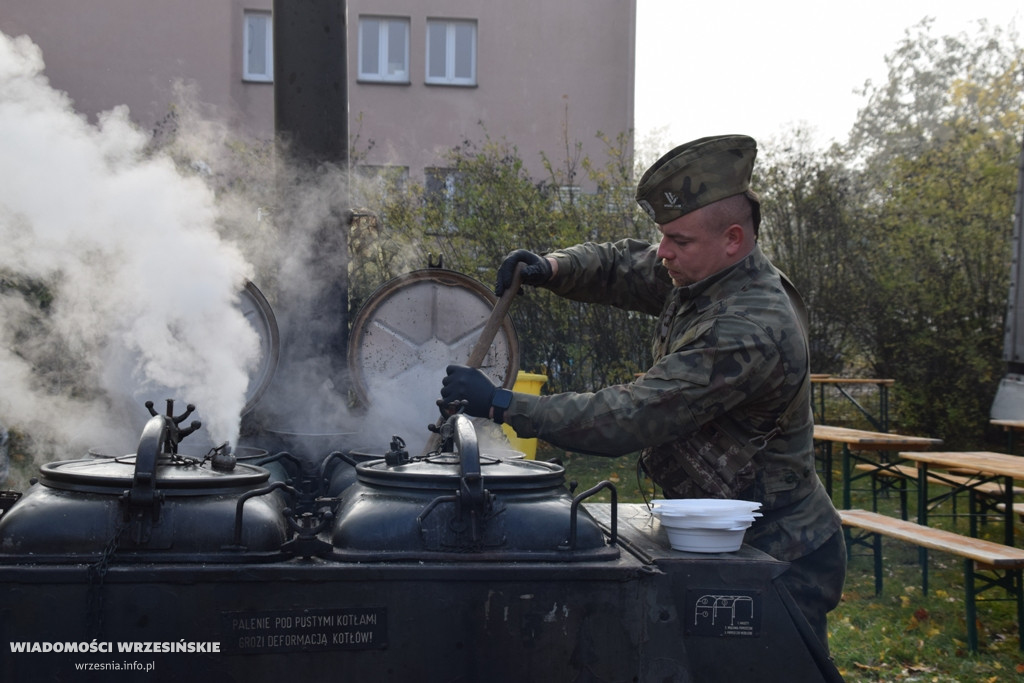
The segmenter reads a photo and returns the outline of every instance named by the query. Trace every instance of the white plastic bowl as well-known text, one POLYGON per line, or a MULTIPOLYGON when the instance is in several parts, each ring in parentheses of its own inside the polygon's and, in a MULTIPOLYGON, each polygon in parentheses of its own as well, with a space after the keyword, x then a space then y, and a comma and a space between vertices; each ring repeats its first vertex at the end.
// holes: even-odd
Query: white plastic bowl
POLYGON ((718 515, 738 513, 752 513, 760 508, 760 502, 730 499, 667 499, 653 502, 653 507, 657 510, 664 512, 701 515, 718 515))
POLYGON ((741 547, 746 530, 761 514, 755 511, 760 507, 760 503, 748 501, 724 499, 672 499, 654 502, 653 513, 665 529, 672 549, 694 552, 716 553, 736 551, 741 547))
POLYGON ((681 528, 729 529, 739 527, 748 528, 756 518, 761 516, 758 512, 747 515, 729 515, 717 517, 674 515, 654 512, 654 516, 664 525, 681 528))
POLYGON ((702 553, 715 553, 734 552, 741 548, 747 526, 733 529, 714 529, 684 528, 665 526, 672 549, 702 553))

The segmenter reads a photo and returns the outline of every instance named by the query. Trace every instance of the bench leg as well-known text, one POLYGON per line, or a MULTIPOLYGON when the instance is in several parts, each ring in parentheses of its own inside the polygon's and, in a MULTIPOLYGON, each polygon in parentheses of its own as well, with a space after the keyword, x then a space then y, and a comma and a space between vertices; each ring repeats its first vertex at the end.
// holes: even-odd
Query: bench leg
POLYGON ((891 490, 895 489, 899 497, 901 518, 906 521, 908 518, 908 496, 907 479, 904 477, 893 477, 889 475, 874 472, 871 474, 872 492, 872 512, 878 512, 878 499, 880 495, 888 498, 891 490))
POLYGON ((965 610, 965 614, 968 644, 970 652, 977 652, 978 648, 977 618, 976 609, 976 602, 974 560, 964 558, 965 610))
POLYGON ((1004 544, 1010 546, 1014 546, 1014 534, 1013 513, 1014 491, 1013 486, 1014 482, 1012 478, 1006 477, 1003 483, 1003 499, 1005 516, 1004 517, 1004 544))
POLYGON ((996 579, 989 579, 979 574, 977 565, 973 560, 964 558, 965 617, 968 645, 971 652, 977 652, 979 645, 979 636, 977 626, 977 608, 978 594, 990 588, 1001 587, 1011 593, 1016 606, 1019 650, 1024 652, 1024 639, 1021 635, 1021 628, 1024 623, 1024 592, 1022 592, 1022 569, 1007 569, 1004 573, 994 569, 996 579))
POLYGON ((929 585, 929 576, 928 549, 923 547, 919 547, 919 562, 922 572, 922 594, 927 596, 929 585))
POLYGON ((908 482, 906 478, 901 478, 899 484, 900 507, 901 513, 901 519, 905 521, 908 520, 908 482))
POLYGON ((908 520, 908 478, 901 476, 893 476, 876 472, 872 474, 872 512, 878 512, 878 498, 880 494, 887 498, 891 490, 895 489, 899 497, 901 519, 908 520))
POLYGON ((831 442, 824 442, 821 444, 822 466, 822 475, 827 493, 831 499, 833 495, 833 460, 832 455, 831 442))
POLYGON ((843 485, 842 498, 842 505, 843 509, 849 509, 851 506, 851 477, 852 473, 851 454, 848 445, 844 443, 842 447, 842 481, 843 485))
POLYGON ((1019 651, 1024 652, 1024 637, 1021 633, 1022 625, 1024 625, 1024 592, 1022 584, 1022 570, 1016 569, 1012 570, 1014 591, 1017 610, 1017 616, 1019 651))
POLYGON ((874 577, 875 592, 876 596, 882 594, 883 584, 882 561, 882 534, 871 532, 867 532, 855 537, 853 531, 848 527, 843 526, 848 561, 852 558, 854 547, 860 545, 869 545, 865 539, 870 536, 870 546, 872 554, 874 577))
POLYGON ((875 589, 876 595, 881 595, 883 587, 882 546, 882 539, 881 534, 876 533, 872 535, 872 546, 874 565, 875 589))
POLYGON ((969 509, 968 507, 969 525, 969 535, 974 538, 978 538, 978 525, 979 507, 975 492, 972 488, 968 493, 969 509))

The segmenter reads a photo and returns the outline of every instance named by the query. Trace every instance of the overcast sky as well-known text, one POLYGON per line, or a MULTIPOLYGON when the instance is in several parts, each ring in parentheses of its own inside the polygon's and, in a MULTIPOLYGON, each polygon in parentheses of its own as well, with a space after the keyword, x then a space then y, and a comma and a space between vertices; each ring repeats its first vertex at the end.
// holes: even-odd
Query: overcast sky
POLYGON ((864 0, 860 2, 834 3, 817 0, 736 1, 728 3, 690 2, 683 0, 637 0, 635 123, 638 143, 643 141, 653 129, 666 144, 677 144, 708 135, 739 132, 761 139, 779 136, 798 124, 811 128, 820 147, 833 140, 844 141, 865 98, 856 94, 868 79, 877 84, 887 81, 884 57, 894 51, 907 30, 928 15, 935 18, 932 36, 977 32, 978 19, 1024 31, 1024 3, 1011 0, 864 0))

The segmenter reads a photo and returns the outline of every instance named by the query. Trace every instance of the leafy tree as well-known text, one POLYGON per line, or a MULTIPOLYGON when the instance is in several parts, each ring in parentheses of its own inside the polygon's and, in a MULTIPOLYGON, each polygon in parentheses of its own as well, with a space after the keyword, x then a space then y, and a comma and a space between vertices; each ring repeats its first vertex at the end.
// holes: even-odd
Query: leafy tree
POLYGON ((856 270, 851 264, 856 258, 856 229, 850 216, 851 208, 850 185, 848 174, 834 152, 822 155, 813 150, 806 131, 795 130, 785 146, 769 147, 763 156, 754 184, 761 190, 762 210, 761 243, 775 264, 787 274, 801 292, 808 310, 812 371, 838 374, 848 369, 855 355, 849 311, 854 302, 856 270))
POLYGON ((914 156, 928 146, 944 144, 958 133, 957 124, 996 130, 1019 127, 1024 85, 1021 44, 1017 32, 979 21, 976 35, 932 36, 933 20, 926 18, 906 31, 904 38, 885 60, 888 70, 888 81, 879 85, 867 80, 862 93, 868 101, 855 121, 847 149, 853 161, 880 165, 879 174, 884 176, 886 160, 896 157, 914 156))
POLYGON ((1013 195, 1024 105, 1024 54, 1016 36, 982 25, 978 36, 932 38, 928 20, 917 26, 889 58, 890 81, 879 88, 868 87, 869 105, 860 113, 847 152, 861 170, 856 178, 858 251, 859 304, 854 308, 859 348, 878 376, 894 377, 904 429, 943 437, 950 446, 977 444, 982 437, 995 386, 1004 369, 1000 359, 1010 259, 1013 195))

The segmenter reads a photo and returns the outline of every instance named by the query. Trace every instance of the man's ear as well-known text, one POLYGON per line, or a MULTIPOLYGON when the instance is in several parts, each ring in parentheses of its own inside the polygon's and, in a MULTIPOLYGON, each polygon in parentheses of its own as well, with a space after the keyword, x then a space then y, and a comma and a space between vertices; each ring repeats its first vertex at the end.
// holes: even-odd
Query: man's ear
POLYGON ((744 252, 744 250, 747 246, 747 234, 741 225, 735 223, 725 228, 724 235, 726 242, 726 254, 731 257, 744 252))

